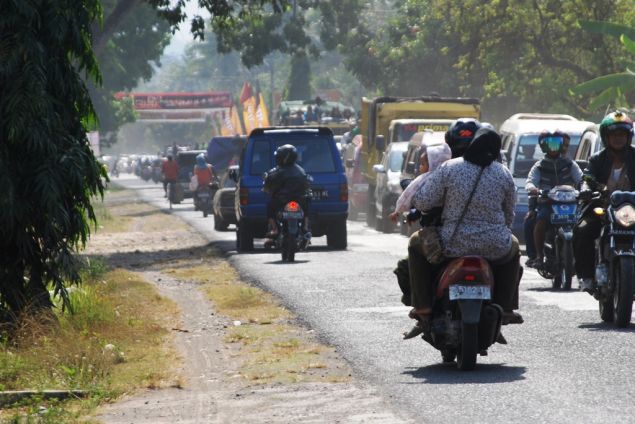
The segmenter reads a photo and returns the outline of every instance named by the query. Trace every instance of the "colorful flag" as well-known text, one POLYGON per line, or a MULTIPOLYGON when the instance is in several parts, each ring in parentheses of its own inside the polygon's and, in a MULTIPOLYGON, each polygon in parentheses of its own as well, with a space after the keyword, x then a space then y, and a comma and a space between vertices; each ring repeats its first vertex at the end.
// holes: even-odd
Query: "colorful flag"
POLYGON ((261 91, 258 96, 258 101, 256 109, 256 115, 259 127, 269 127, 270 125, 268 112, 266 104, 263 96, 261 91))

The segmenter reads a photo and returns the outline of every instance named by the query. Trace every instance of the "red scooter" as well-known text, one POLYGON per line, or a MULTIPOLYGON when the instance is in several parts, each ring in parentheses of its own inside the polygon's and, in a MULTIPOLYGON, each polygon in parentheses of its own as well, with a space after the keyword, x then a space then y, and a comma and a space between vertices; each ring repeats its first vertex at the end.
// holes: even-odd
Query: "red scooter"
POLYGON ((430 328, 423 332, 422 338, 440 351, 444 362, 453 362, 456 357, 458 369, 471 370, 475 368, 477 355, 486 356, 488 348, 496 342, 507 344, 500 332, 503 321, 503 308, 491 301, 495 284, 492 270, 486 259, 478 256, 467 256, 450 260, 439 274, 430 328))

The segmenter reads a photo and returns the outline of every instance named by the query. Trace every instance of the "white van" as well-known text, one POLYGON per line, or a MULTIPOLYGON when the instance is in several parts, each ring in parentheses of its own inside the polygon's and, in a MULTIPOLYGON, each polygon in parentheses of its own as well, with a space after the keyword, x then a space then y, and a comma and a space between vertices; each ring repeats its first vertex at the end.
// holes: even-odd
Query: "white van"
POLYGON ((593 123, 588 121, 581 121, 569 115, 553 114, 538 114, 520 113, 512 116, 503 123, 500 128, 503 150, 506 157, 509 169, 514 177, 517 193, 517 201, 513 232, 520 240, 524 240, 523 229, 523 220, 528 208, 528 202, 527 193, 524 188, 529 171, 534 164, 543 158, 544 154, 538 145, 538 138, 541 132, 548 131, 552 132, 557 130, 566 133, 570 136, 570 143, 567 154, 573 160, 582 134, 593 123))

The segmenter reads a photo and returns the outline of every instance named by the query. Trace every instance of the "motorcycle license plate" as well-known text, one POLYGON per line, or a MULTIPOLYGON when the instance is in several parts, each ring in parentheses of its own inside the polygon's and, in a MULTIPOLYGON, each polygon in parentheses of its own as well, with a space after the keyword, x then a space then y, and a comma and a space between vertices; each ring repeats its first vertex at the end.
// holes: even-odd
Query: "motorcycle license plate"
POLYGON ((491 299, 491 291, 489 286, 479 285, 464 285, 456 284, 449 286, 449 296, 450 300, 471 299, 491 299))
POLYGON ((554 224, 576 224, 577 220, 577 218, 575 214, 559 214, 555 213, 551 215, 551 222, 554 224))
POLYGON ((302 219, 303 217, 303 213, 301 212, 283 212, 282 215, 284 219, 302 219))
POLYGON ((328 197, 328 192, 327 190, 313 189, 312 190, 311 198, 314 200, 320 200, 327 199, 328 197))

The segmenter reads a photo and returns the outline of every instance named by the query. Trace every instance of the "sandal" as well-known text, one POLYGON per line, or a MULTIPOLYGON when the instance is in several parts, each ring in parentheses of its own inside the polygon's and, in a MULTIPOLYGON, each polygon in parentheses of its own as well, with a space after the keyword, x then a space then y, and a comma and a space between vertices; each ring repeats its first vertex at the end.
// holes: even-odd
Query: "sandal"
POLYGON ((524 321, 523 317, 519 313, 512 311, 505 311, 503 312, 502 321, 502 325, 515 324, 522 324, 524 321))

